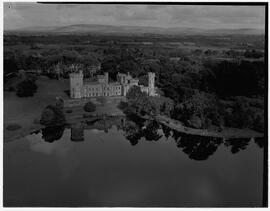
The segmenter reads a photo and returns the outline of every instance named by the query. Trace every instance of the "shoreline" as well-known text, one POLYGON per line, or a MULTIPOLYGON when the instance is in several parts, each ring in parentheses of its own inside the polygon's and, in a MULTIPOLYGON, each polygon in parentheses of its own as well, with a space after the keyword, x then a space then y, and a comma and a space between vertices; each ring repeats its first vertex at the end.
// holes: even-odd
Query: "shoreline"
MULTIPOLYGON (((265 134, 251 130, 247 129, 229 128, 225 128, 220 132, 212 130, 204 129, 198 129, 187 127, 182 125, 180 121, 174 120, 164 116, 159 115, 154 118, 148 116, 140 117, 147 120, 154 120, 172 129, 187 135, 200 136, 212 138, 237 139, 237 138, 242 139, 259 138, 263 138, 265 134)), ((4 143, 8 143, 24 137, 31 134, 31 133, 46 127, 41 124, 33 123, 30 128, 24 128, 17 132, 12 130, 12 135, 10 136, 4 134, 4 143)), ((98 117, 102 118, 110 116, 127 116, 124 114, 103 114, 101 115, 96 113, 90 114, 93 116, 85 117, 81 117, 70 115, 65 113, 67 121, 65 125, 69 125, 89 119, 98 117)))
POLYGON ((5 137, 5 130, 6 130, 4 127, 4 143, 7 143, 15 141, 18 139, 19 139, 31 134, 32 133, 38 130, 40 130, 45 127, 45 126, 38 124, 34 124, 32 125, 36 125, 36 126, 29 128, 25 128, 20 131, 16 132, 17 131, 12 131, 14 135, 9 135, 11 136, 7 135, 5 137))
POLYGON ((181 122, 161 115, 157 115, 154 119, 148 116, 142 117, 141 118, 147 119, 151 119, 155 120, 161 124, 162 124, 172 129, 185 134, 190 135, 197 136, 201 136, 215 138, 219 138, 232 139, 237 138, 241 139, 258 138, 263 138, 265 134, 250 129, 244 128, 246 129, 232 128, 225 128, 221 131, 220 132, 212 130, 206 129, 197 129, 189 127, 184 126, 181 122))
MULTIPOLYGON (((240 138, 238 139, 245 138, 247 139, 252 138, 260 138, 264 137, 264 134, 253 130, 248 129, 230 128, 225 128, 221 131, 218 131, 206 129, 197 129, 184 126, 181 122, 162 115, 158 115, 154 117, 147 115, 138 117, 148 120, 154 120, 172 129, 177 131, 188 135, 209 137, 214 138, 222 138, 229 139, 240 138)), ((112 108, 107 110, 108 105, 104 105, 98 108, 95 112, 88 113, 84 111, 81 106, 77 107, 67 107, 63 109, 64 114, 66 118, 66 125, 70 125, 93 118, 102 118, 110 116, 126 116, 115 104, 112 108), (68 110, 72 109, 72 113, 67 113, 67 109, 68 110)), ((45 126, 35 122, 33 118, 33 122, 31 124, 14 131, 7 131, 6 127, 5 125, 8 123, 4 123, 4 139, 4 143, 6 143, 19 139, 45 127, 45 126)))

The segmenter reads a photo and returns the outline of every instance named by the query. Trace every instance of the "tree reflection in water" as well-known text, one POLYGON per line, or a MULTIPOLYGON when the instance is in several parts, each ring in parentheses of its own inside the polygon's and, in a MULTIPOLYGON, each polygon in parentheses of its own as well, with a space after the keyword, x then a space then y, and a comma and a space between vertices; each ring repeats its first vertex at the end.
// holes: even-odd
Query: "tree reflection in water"
POLYGON ((223 143, 222 139, 218 138, 213 138, 187 135, 179 132, 175 130, 171 130, 168 126, 162 125, 160 128, 160 124, 155 121, 150 121, 140 120, 139 122, 130 119, 126 121, 126 126, 124 130, 125 132, 125 137, 129 140, 132 145, 136 145, 142 137, 149 141, 158 141, 163 136, 159 134, 158 129, 162 129, 163 133, 166 138, 172 137, 175 141, 178 148, 182 148, 184 153, 188 154, 189 158, 196 160, 205 160, 209 158, 209 156, 213 155, 217 149, 219 145, 223 143))
POLYGON ((225 141, 224 145, 228 147, 231 147, 231 153, 234 154, 238 153, 238 152, 246 149, 249 144, 251 139, 243 139, 240 138, 236 139, 230 139, 225 141))
POLYGON ((167 126, 162 124, 161 126, 163 133, 167 140, 171 135, 171 129, 167 126))
POLYGON ((257 145, 258 147, 263 148, 264 148, 265 144, 266 146, 266 141, 268 141, 263 138, 255 138, 254 141, 257 145))
POLYGON ((136 117, 136 118, 129 116, 126 120, 124 129, 124 132, 126 139, 130 141, 131 145, 135 145, 138 144, 139 140, 144 137, 146 141, 157 141, 163 136, 158 133, 158 129, 160 128, 160 125, 155 121, 144 120, 144 119, 136 117))
POLYGON ((131 145, 133 145, 133 146, 137 144, 138 144, 138 142, 142 137, 142 132, 140 127, 134 122, 130 121, 126 121, 126 123, 124 129, 126 139, 130 141, 131 145))
MULTIPOLYGON (((223 144, 227 147, 231 147, 231 153, 234 154, 246 149, 250 142, 250 139, 231 139, 223 141, 223 138, 215 138, 199 136, 185 134, 172 129, 164 125, 160 125, 160 124, 154 121, 144 120, 138 118, 134 119, 130 118, 126 120, 126 125, 124 129, 125 137, 130 141, 131 145, 136 145, 144 136, 145 140, 155 141, 159 140, 163 136, 158 133, 158 129, 162 129, 163 134, 167 139, 171 136, 174 140, 178 148, 182 148, 182 151, 188 155, 190 159, 197 160, 206 160, 215 153, 219 146, 223 144)), ((260 139, 255 139, 255 143, 259 146, 263 145, 264 141, 260 139)))
POLYGON ((177 137, 175 140, 176 143, 178 148, 182 148, 182 151, 186 153, 189 157, 190 159, 199 160, 207 160, 210 156, 214 154, 220 144, 224 143, 223 142, 221 138, 214 138, 198 136, 194 136, 188 135, 174 131, 174 137, 177 137))
POLYGON ((143 134, 143 135, 147 141, 157 141, 163 136, 158 133, 158 128, 159 130, 160 126, 156 121, 147 121, 146 123, 146 127, 142 130, 143 134))
MULTIPOLYGON (((161 140, 162 136, 167 139, 172 138, 176 144, 177 147, 182 149, 183 152, 187 154, 190 159, 197 160, 207 160, 210 156, 214 154, 220 145, 225 144, 223 145, 230 149, 231 153, 234 154, 238 153, 241 151, 245 150, 250 143, 251 139, 231 139, 223 141, 221 138, 214 138, 190 135, 185 134, 172 129, 155 121, 147 120, 140 118, 136 116, 129 116, 124 119, 122 117, 116 118, 118 117, 110 118, 109 124, 101 124, 99 120, 87 126, 90 128, 94 128, 101 129, 105 131, 115 125, 117 128, 122 130, 126 139, 129 141, 132 146, 134 146, 138 144, 142 138, 147 141, 156 141, 161 140), (162 133, 159 132, 161 128, 162 133)), ((60 139, 62 136, 65 128, 62 126, 55 127, 49 127, 42 129, 42 138, 47 142, 53 142, 60 139)), ((265 144, 264 138, 257 138, 253 141, 261 148, 263 148, 265 144)))
POLYGON ((65 131, 65 126, 55 126, 53 127, 47 127, 43 129, 42 130, 42 137, 44 141, 51 143, 55 141, 60 139, 63 135, 64 129, 65 131))

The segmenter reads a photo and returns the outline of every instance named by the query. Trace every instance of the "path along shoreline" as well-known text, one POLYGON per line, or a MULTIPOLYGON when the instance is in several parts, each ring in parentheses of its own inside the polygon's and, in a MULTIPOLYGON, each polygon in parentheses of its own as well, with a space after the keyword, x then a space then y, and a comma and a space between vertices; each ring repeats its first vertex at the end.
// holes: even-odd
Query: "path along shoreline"
POLYGON ((202 136, 206 137, 221 138, 229 139, 238 138, 260 138, 264 137, 264 134, 262 133, 257 132, 253 130, 248 129, 228 128, 224 128, 221 132, 217 131, 204 129, 197 129, 184 126, 183 125, 180 121, 174 120, 164 116, 158 115, 154 118, 157 122, 158 122, 179 132, 181 132, 190 135, 202 136))
MULTIPOLYGON (((239 138, 240 139, 245 138, 243 139, 252 138, 263 138, 265 134, 248 129, 228 128, 224 128, 221 132, 217 131, 204 129, 197 129, 184 126, 180 121, 174 120, 168 117, 160 115, 153 117, 147 115, 145 116, 139 116, 142 118, 148 120, 154 120, 172 129, 185 134, 190 135, 207 137, 214 138, 235 139, 239 138)), ((4 137, 5 143, 10 142, 28 135, 32 133, 45 127, 39 124, 33 124, 34 127, 28 130, 25 129, 19 132, 14 131, 13 135, 9 137, 4 137)), ((84 116, 79 117, 73 113, 70 116, 66 113, 67 120, 66 124, 73 124, 80 121, 88 119, 83 117, 84 116)), ((94 115, 88 118, 98 118, 96 117, 104 118, 104 116, 117 116, 119 115, 106 114, 101 115, 94 115)), ((124 114, 120 116, 125 116, 124 114)))

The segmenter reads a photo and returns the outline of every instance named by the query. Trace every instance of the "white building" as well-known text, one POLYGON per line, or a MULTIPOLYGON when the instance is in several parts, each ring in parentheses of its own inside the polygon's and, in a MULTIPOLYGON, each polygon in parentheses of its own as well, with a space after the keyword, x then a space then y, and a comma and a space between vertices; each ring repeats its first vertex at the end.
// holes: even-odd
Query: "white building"
POLYGON ((126 96, 129 89, 133 86, 139 86, 142 92, 146 92, 150 96, 156 96, 155 83, 155 73, 149 72, 148 75, 148 86, 138 85, 139 80, 135 78, 128 74, 118 73, 116 82, 109 82, 109 76, 107 72, 103 75, 98 75, 95 81, 92 77, 92 79, 88 80, 84 80, 82 70, 78 73, 70 73, 70 98, 82 98, 102 96, 126 96))

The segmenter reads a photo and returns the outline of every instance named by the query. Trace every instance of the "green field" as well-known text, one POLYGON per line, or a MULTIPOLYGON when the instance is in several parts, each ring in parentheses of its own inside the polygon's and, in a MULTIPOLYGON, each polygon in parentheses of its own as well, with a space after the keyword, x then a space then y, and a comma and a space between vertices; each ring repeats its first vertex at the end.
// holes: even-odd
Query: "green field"
POLYGON ((37 93, 32 97, 28 97, 24 98, 20 97, 17 97, 15 92, 4 92, 4 140, 7 141, 11 140, 19 136, 27 134, 31 131, 40 128, 41 124, 37 124, 37 120, 39 120, 42 111, 48 104, 54 104, 56 97, 68 98, 64 91, 69 89, 69 85, 68 80, 51 80, 46 77, 40 76, 36 82, 38 87, 37 93), (17 123, 22 127, 15 131, 8 131, 6 128, 8 125, 13 123, 17 123))

